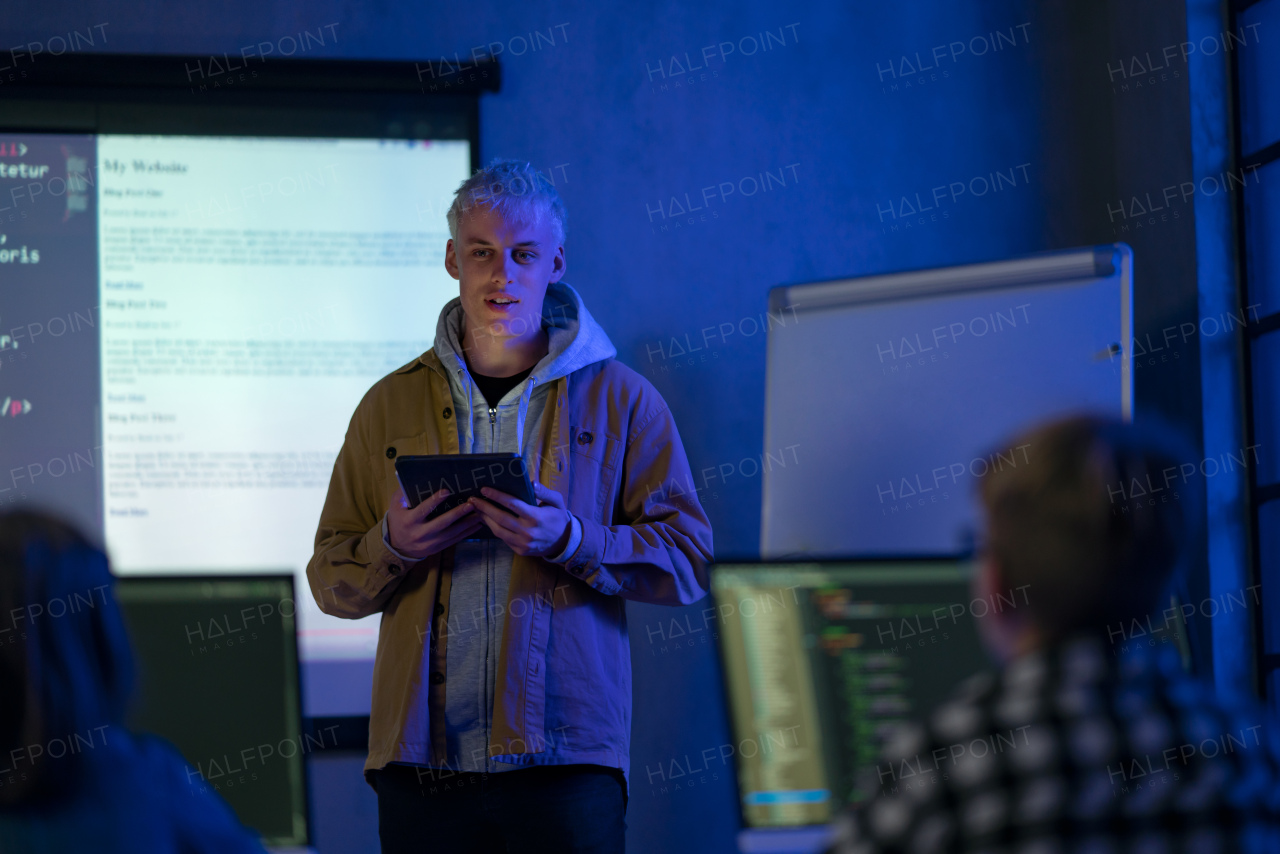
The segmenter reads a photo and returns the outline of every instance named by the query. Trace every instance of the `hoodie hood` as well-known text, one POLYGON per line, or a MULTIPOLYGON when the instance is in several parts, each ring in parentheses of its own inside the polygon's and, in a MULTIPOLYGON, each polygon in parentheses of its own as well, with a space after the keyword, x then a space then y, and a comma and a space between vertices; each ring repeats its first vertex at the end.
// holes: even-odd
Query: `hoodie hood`
MULTIPOLYGON (((524 426, 530 400, 535 390, 588 365, 616 356, 617 351, 605 332, 590 314, 578 292, 565 282, 549 284, 544 298, 541 315, 542 325, 548 334, 548 352, 535 366, 529 377, 516 389, 522 389, 517 419, 517 445, 523 450, 524 426)), ((466 401, 468 417, 458 419, 459 428, 465 431, 459 444, 468 452, 474 452, 473 403, 478 400, 483 405, 483 398, 471 377, 463 354, 462 337, 463 308, 459 296, 444 306, 438 319, 434 349, 449 374, 450 385, 458 404, 466 401)))

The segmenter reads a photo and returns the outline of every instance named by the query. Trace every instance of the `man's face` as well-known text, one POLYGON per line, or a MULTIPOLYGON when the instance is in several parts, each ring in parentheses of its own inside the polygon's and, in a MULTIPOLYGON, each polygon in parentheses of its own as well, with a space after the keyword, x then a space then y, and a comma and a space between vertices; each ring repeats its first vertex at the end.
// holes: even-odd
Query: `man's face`
POLYGON ((548 284, 561 280, 565 267, 564 252, 548 215, 543 215, 534 222, 510 221, 486 206, 476 205, 467 210, 458 221, 458 236, 447 243, 445 264, 450 275, 459 280, 461 302, 466 316, 464 336, 469 345, 475 336, 523 339, 540 333, 542 304, 548 284))

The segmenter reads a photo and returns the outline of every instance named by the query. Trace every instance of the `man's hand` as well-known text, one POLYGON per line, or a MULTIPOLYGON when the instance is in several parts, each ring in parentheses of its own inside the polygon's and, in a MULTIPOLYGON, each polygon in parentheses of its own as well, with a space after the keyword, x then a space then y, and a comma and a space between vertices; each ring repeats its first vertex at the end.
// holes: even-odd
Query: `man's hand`
POLYGON ((484 487, 480 490, 484 498, 470 498, 469 502, 483 519, 493 533, 517 554, 541 557, 559 554, 567 545, 571 528, 570 517, 561 494, 539 483, 534 483, 534 491, 539 504, 535 506, 493 488, 484 487))
POLYGON ((441 489, 411 508, 402 488, 398 488, 387 511, 388 537, 393 549, 400 553, 418 560, 426 558, 460 542, 478 531, 483 523, 480 516, 469 503, 464 503, 430 521, 426 518, 451 493, 446 489, 441 489))

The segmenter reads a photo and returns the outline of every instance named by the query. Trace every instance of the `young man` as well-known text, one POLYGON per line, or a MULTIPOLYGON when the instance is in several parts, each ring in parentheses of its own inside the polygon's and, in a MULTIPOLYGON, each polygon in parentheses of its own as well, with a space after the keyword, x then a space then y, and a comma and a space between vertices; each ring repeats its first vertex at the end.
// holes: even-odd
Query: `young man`
POLYGON ((374 385, 357 408, 337 460, 307 573, 313 593, 324 612, 354 619, 381 611, 366 775, 378 793, 382 851, 622 851, 631 705, 630 662, 624 599, 679 606, 705 596, 713 539, 671 414, 656 389, 614 358, 616 351, 573 288, 563 283, 565 207, 552 186, 527 164, 500 160, 461 184, 450 210, 446 265, 461 291, 440 313, 433 348, 374 385), (448 494, 443 489, 411 509, 397 485, 393 461, 401 454, 521 452, 535 486, 536 506, 493 490, 430 521, 426 518, 448 494), (483 526, 496 538, 475 539, 483 526))
POLYGON ((905 727, 876 768, 911 769, 911 785, 884 788, 861 812, 841 818, 836 852, 856 852, 1280 852, 1280 759, 1267 715, 1246 701, 1218 699, 1211 688, 1184 674, 1177 646, 1178 614, 1193 603, 1170 609, 1169 592, 1187 563, 1200 516, 1180 465, 1196 457, 1163 434, 1085 416, 1055 422, 1014 441, 1031 449, 1029 465, 992 470, 980 484, 987 520, 987 542, 974 593, 982 598, 1026 586, 1029 608, 993 610, 978 623, 984 639, 1003 665, 998 675, 974 678, 919 726, 905 727))

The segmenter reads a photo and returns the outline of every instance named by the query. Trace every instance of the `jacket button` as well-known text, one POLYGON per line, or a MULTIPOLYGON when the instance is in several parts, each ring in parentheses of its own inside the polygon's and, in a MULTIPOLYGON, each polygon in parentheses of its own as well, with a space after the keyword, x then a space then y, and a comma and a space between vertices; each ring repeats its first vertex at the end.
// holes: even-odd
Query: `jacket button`
POLYGON ((593 439, 592 433, 585 431, 579 433, 577 440, 580 445, 585 445, 591 443, 593 439))
POLYGON ((443 673, 437 672, 432 672, 430 676, 430 680, 432 684, 437 685, 444 683, 445 677, 443 673))
POLYGON ((449 407, 445 407, 443 411, 443 418, 447 419, 451 418, 452 414, 452 409, 449 407))
POLYGON ((445 607, 442 603, 438 603, 435 605, 434 612, 435 616, 442 616, 445 611, 445 607))
POLYGON ((388 447, 386 450, 386 457, 389 459, 394 459, 397 454, 396 447, 388 447))

